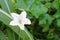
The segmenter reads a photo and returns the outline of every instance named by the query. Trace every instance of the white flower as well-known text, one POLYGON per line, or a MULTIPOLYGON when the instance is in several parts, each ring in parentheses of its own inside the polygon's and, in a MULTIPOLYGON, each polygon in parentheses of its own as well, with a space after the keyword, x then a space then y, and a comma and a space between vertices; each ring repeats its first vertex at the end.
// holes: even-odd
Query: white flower
POLYGON ((29 24, 30 26, 31 22, 27 17, 26 19, 26 15, 27 15, 25 11, 22 11, 20 15, 19 15, 16 13, 11 13, 11 15, 13 18, 13 19, 10 23, 10 25, 15 26, 19 25, 17 26, 19 26, 21 30, 24 30, 24 26, 25 24, 29 24))

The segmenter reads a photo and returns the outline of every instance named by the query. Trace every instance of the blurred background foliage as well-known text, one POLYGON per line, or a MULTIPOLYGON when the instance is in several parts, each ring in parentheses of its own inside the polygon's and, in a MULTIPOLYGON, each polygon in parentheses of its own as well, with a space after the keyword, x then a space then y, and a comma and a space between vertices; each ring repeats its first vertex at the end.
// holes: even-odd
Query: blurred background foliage
MULTIPOLYGON (((12 12, 15 12, 19 14, 21 11, 20 8, 25 9, 27 13, 28 18, 31 20, 32 23, 31 25, 25 25, 29 32, 33 35, 34 38, 34 40, 60 40, 60 0, 12 0, 12 4, 11 3, 9 3, 9 1, 8 1, 9 5, 12 5, 12 6, 8 6, 12 8, 10 9, 12 12), (12 7, 12 6, 14 6, 12 7), (13 10, 12 9, 13 9, 13 10)), ((5 36, 7 36, 6 34, 7 34, 6 30, 7 30, 7 26, 4 23, 0 22, 0 30, 3 31, 1 33, 3 32, 5 36)), ((3 8, 4 6, 2 7, 2 5, 0 5, 0 8, 3 8)), ((16 33, 14 31, 12 31, 17 36, 16 33)), ((8 33, 10 33, 8 32, 8 33)), ((5 10, 6 11, 6 10, 5 10)), ((11 31, 11 30, 10 30, 11 31)), ((11 34, 12 35, 12 34, 11 34)), ((1 38, 1 37, 0 37, 1 38)), ((17 38, 17 37, 16 37, 17 38)), ((4 40, 4 39, 3 39, 4 40)), ((16 39, 17 40, 17 39, 16 39)), ((22 40, 22 39, 21 40, 22 40)))

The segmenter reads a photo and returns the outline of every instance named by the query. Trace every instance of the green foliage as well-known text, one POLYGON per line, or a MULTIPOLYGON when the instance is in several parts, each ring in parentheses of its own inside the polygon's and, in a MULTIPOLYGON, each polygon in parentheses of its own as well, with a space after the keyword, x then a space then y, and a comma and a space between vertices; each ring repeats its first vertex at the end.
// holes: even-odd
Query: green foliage
POLYGON ((5 36, 1 30, 0 31, 0 40, 6 40, 5 36))
POLYGON ((7 13, 4 14, 3 12, 0 12, 0 22, 1 20, 0 25, 0 31, 1 29, 0 34, 1 35, 0 38, 2 40, 7 40, 5 39, 10 40, 60 40, 60 0, 0 0, 0 8, 7 13), (13 27, 9 25, 10 21, 12 20, 10 14, 11 12, 15 12, 19 14, 20 14, 21 10, 19 9, 24 9, 27 13, 28 18, 31 19, 31 23, 32 21, 31 25, 24 25, 26 26, 25 31, 20 30, 18 27, 18 26, 13 27))

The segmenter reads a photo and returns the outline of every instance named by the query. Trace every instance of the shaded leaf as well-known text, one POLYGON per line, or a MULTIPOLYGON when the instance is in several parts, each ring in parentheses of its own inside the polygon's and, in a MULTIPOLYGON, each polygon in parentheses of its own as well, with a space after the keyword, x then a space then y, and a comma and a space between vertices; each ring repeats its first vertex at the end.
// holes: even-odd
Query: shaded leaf
POLYGON ((0 29, 0 40, 6 40, 6 38, 2 31, 0 29))

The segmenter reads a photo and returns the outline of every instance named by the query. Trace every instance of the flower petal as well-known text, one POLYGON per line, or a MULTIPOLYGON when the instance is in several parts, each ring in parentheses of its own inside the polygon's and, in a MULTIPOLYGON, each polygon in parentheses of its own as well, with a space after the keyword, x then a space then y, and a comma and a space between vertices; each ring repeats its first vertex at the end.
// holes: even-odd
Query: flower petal
POLYGON ((19 26, 21 30, 24 30, 24 25, 22 24, 17 25, 19 26))
POLYGON ((11 13, 11 16, 15 19, 19 17, 20 16, 16 13, 11 13))
POLYGON ((27 15, 25 11, 23 11, 22 13, 21 11, 20 17, 25 18, 26 18, 26 14, 27 15))
POLYGON ((24 24, 29 24, 30 26, 31 22, 27 17, 25 20, 24 18, 24 24))
POLYGON ((15 20, 14 20, 10 22, 10 25, 14 26, 18 25, 18 22, 15 20))

